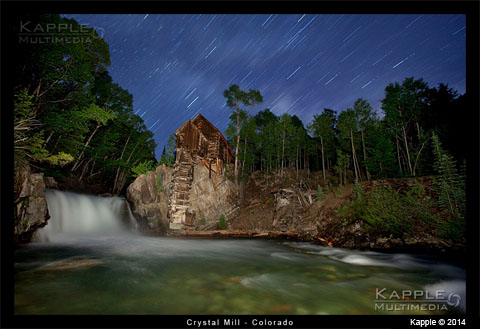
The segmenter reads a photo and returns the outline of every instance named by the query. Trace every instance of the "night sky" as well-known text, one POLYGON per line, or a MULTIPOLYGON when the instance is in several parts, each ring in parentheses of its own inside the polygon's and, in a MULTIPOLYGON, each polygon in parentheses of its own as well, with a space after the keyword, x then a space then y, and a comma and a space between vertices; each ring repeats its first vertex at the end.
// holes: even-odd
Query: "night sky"
POLYGON ((361 96, 368 101, 379 114, 385 86, 391 82, 401 82, 406 77, 422 78, 433 88, 443 81, 463 95, 465 91, 466 24, 464 15, 202 15, 64 15, 90 27, 95 27, 110 46, 111 64, 109 71, 114 81, 134 95, 134 111, 143 118, 147 127, 153 132, 157 143, 156 156, 158 160, 168 137, 185 121, 200 112, 223 132, 226 127, 231 110, 226 106, 223 91, 233 83, 238 84, 242 90, 259 89, 265 101, 253 108, 252 115, 268 107, 278 116, 284 113, 295 114, 307 125, 315 114, 328 107, 339 112, 352 106, 355 100, 361 96))

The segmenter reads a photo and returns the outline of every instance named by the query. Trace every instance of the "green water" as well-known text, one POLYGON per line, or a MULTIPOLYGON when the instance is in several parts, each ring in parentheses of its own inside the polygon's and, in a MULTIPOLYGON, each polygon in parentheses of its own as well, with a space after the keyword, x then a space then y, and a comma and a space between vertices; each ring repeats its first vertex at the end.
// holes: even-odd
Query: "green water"
POLYGON ((185 239, 145 237, 133 235, 111 237, 97 236, 60 239, 54 243, 32 243, 15 251, 15 314, 435 314, 462 311, 465 306, 465 273, 463 269, 438 259, 402 254, 386 254, 320 247, 312 244, 265 240, 229 239, 185 239), (448 306, 449 310, 402 310, 391 311, 375 309, 376 288, 391 291, 436 289, 440 288, 459 295, 462 301, 458 307, 448 306), (54 266, 66 261, 74 266, 54 266), (74 265, 87 259, 87 265, 74 265))

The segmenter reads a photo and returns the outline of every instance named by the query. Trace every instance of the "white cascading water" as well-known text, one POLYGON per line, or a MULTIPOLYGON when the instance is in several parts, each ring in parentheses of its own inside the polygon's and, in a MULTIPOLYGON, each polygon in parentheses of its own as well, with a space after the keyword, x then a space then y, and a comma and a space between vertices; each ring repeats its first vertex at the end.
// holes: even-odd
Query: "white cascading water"
POLYGON ((46 197, 50 218, 46 226, 38 230, 35 240, 41 242, 55 241, 59 237, 103 234, 107 235, 124 233, 128 231, 136 231, 137 227, 136 221, 132 214, 128 203, 124 198, 118 197, 103 197, 60 191, 58 190, 46 189, 46 197))

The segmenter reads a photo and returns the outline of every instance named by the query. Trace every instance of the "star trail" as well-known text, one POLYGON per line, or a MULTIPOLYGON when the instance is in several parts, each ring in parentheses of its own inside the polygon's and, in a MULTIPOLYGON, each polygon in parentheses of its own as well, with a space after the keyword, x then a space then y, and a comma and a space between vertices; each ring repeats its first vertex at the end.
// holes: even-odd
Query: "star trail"
POLYGON ((134 112, 143 118, 147 127, 153 132, 157 143, 156 156, 158 160, 168 138, 183 122, 201 112, 222 131, 227 127, 231 110, 226 106, 223 91, 233 83, 238 84, 242 90, 259 89, 265 101, 253 108, 252 115, 268 107, 277 115, 285 113, 296 115, 306 124, 326 107, 339 112, 353 106, 354 100, 363 96, 379 114, 385 87, 392 82, 401 82, 406 77, 422 78, 433 88, 441 82, 463 94, 465 90, 466 60, 466 24, 464 15, 316 15, 309 14, 289 15, 270 14, 266 15, 161 15, 144 13, 136 15, 63 15, 89 27, 94 27, 110 46, 111 64, 109 71, 114 81, 134 95, 134 112))

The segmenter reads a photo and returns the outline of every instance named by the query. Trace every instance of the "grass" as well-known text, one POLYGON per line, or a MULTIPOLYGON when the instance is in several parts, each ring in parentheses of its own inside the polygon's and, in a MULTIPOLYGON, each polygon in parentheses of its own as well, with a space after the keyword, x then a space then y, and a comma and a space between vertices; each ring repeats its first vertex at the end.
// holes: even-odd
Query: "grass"
POLYGON ((220 217, 218 224, 218 228, 221 230, 227 229, 228 225, 226 221, 225 215, 223 213, 220 217))

